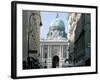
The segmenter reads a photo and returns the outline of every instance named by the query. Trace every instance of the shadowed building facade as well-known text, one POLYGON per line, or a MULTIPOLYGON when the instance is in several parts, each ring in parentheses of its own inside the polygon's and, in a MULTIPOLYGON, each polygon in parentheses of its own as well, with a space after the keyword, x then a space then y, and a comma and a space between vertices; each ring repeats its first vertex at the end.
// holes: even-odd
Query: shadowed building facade
POLYGON ((32 64, 34 64, 34 60, 36 60, 37 59, 39 54, 40 54, 40 35, 39 37, 40 33, 40 29, 41 19, 40 13, 41 12, 37 11, 23 10, 23 16, 22 14, 23 18, 23 67, 24 69, 28 68, 32 68, 32 64))
POLYGON ((90 66, 91 64, 91 20, 90 22, 91 18, 91 15, 87 13, 83 14, 82 12, 80 19, 77 24, 77 27, 75 31, 75 44, 74 42, 75 46, 74 50, 75 48, 74 52, 75 51, 74 61, 75 63, 76 64, 80 66, 90 66))
POLYGON ((69 24, 68 29, 69 29, 68 32, 69 30, 68 37, 69 45, 69 49, 70 63, 74 64, 72 65, 75 66, 90 66, 91 64, 91 50, 90 46, 91 42, 91 21, 90 22, 91 18, 91 15, 86 13, 70 13, 68 21, 69 24))

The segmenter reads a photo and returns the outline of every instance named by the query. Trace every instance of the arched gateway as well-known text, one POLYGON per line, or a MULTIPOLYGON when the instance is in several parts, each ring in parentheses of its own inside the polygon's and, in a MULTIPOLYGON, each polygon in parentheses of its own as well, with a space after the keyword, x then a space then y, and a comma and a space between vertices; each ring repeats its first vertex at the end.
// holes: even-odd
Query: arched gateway
POLYGON ((52 59, 52 68, 60 67, 59 66, 59 57, 58 56, 54 56, 52 59))

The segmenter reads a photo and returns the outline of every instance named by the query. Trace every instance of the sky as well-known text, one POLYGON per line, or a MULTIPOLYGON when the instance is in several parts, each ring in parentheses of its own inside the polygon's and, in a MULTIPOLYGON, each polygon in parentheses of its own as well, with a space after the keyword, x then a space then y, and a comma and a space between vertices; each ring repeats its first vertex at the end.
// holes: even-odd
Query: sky
POLYGON ((66 13, 62 12, 46 12, 45 11, 41 12, 42 27, 41 25, 40 29, 40 38, 45 38, 46 39, 47 38, 47 34, 49 30, 49 26, 52 21, 56 16, 58 14, 60 19, 64 22, 65 26, 65 31, 67 34, 67 21, 68 13, 64 12, 66 13))

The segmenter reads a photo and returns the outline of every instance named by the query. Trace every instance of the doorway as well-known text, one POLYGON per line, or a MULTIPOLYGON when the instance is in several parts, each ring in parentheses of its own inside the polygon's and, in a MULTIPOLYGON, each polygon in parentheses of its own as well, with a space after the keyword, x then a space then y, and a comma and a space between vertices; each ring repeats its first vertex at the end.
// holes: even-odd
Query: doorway
POLYGON ((54 56, 52 60, 52 68, 55 68, 59 67, 59 57, 58 56, 54 56))

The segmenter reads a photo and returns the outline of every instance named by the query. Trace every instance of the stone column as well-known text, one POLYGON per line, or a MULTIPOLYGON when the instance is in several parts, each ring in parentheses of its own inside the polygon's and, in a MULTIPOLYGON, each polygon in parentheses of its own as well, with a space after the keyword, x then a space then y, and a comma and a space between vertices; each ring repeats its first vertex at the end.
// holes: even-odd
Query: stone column
POLYGON ((63 52, 63 44, 62 46, 62 55, 61 55, 63 59, 64 50, 63 52))
POLYGON ((43 44, 41 47, 41 54, 43 60, 43 44))
POLYGON ((41 48, 42 46, 40 44, 40 56, 42 59, 42 52, 41 48))
POLYGON ((60 45, 59 57, 59 67, 61 67, 62 63, 61 64, 62 54, 62 46, 60 45))
POLYGON ((48 50, 48 59, 49 57, 50 52, 49 48, 49 44, 47 48, 48 50))
POLYGON ((60 46, 60 50, 59 53, 60 51, 59 55, 61 59, 62 57, 62 46, 60 46))
POLYGON ((52 67, 52 63, 51 52, 51 45, 48 45, 48 60, 47 63, 48 61, 47 65, 49 69, 50 68, 52 67))
POLYGON ((61 45, 60 48, 61 52, 60 50, 61 55, 60 53, 61 58, 60 59, 60 67, 62 67, 62 65, 64 62, 64 56, 63 58, 64 53, 63 49, 64 47, 63 46, 65 45, 61 45))
POLYGON ((51 58, 51 45, 49 45, 49 58, 51 58))

